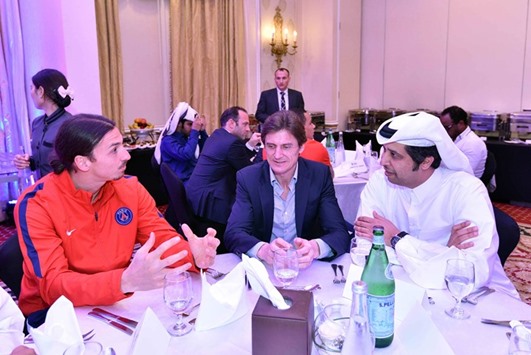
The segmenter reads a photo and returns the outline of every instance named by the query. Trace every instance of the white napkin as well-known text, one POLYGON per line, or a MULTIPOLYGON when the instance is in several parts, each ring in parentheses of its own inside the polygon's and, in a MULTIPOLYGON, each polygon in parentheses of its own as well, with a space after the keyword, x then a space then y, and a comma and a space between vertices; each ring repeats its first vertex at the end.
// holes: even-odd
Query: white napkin
POLYGON ((453 258, 459 259, 460 258, 465 259, 464 254, 458 249, 453 246, 449 248, 445 246, 428 243, 423 242, 415 238, 406 236, 396 246, 396 252, 397 258, 408 274, 412 281, 424 288, 439 289, 446 289, 444 278, 447 260, 453 258))
POLYGON ((45 323, 38 328, 34 328, 28 327, 40 355, 54 355, 61 354, 70 346, 77 344, 83 344, 82 334, 77 320, 72 302, 62 295, 59 299, 57 299, 47 312, 45 323))
POLYGON ((150 307, 147 307, 142 319, 136 328, 134 333, 133 338, 128 354, 132 355, 155 354, 163 354, 167 353, 171 337, 162 323, 150 307))
POLYGON ((357 141, 356 142, 356 153, 355 160, 363 160, 363 158, 367 156, 371 156, 372 147, 372 143, 370 140, 367 144, 363 145, 357 141))
POLYGON ((253 290, 253 291, 270 300, 275 307, 281 310, 285 310, 289 308, 289 306, 285 301, 283 297, 270 280, 268 272, 262 262, 255 258, 250 258, 246 255, 242 254, 242 264, 247 274, 247 277, 253 290))
POLYGON ((13 349, 23 343, 24 333, 23 335, 24 317, 20 310, 9 294, 4 289, 0 287, 0 314, 2 318, 0 321, 0 354, 10 354, 13 349))
POLYGON ((247 303, 247 297, 245 297, 245 271, 241 262, 228 274, 221 280, 211 286, 207 281, 205 273, 201 272, 202 285, 201 306, 200 306, 195 326, 196 331, 203 331, 219 327, 232 322, 240 318, 248 312, 249 307, 247 303))

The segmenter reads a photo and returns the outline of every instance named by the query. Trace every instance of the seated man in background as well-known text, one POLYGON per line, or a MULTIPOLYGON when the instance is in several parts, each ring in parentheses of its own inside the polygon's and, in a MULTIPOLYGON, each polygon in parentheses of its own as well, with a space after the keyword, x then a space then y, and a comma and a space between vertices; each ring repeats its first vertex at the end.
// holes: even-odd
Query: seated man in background
POLYGON ((516 290, 505 274, 497 253, 499 241, 490 200, 485 187, 480 180, 472 176, 470 166, 465 156, 452 142, 437 117, 423 112, 417 112, 398 116, 384 122, 377 131, 377 141, 384 146, 381 161, 382 169, 373 174, 361 194, 361 203, 354 229, 358 236, 372 239, 372 229, 376 224, 384 227, 386 244, 396 249, 398 259, 413 280, 419 285, 429 288, 444 288, 444 274, 445 260, 449 258, 465 258, 474 262, 476 274, 475 288, 488 284, 518 297, 516 290))
POLYGON ((465 155, 468 159, 472 168, 474 175, 480 179, 483 174, 487 157, 487 151, 486 144, 473 132, 469 126, 468 114, 461 108, 457 106, 452 106, 443 110, 440 117, 440 121, 455 144, 465 155))
POLYGON ((165 161, 181 180, 185 186, 197 162, 200 153, 208 136, 205 130, 205 122, 204 117, 200 116, 188 103, 180 102, 177 106, 168 120, 159 138, 154 155, 158 165, 165 161))
POLYGON ((55 172, 46 176, 29 188, 19 197, 14 214, 22 253, 24 257, 22 287, 18 304, 25 315, 48 308, 63 294, 76 306, 112 304, 131 295, 135 291, 162 288, 165 274, 173 270, 178 272, 190 269, 205 268, 212 265, 219 242, 215 237, 215 231, 211 229, 205 238, 197 238, 187 227, 183 228, 188 241, 184 241, 159 213, 153 199, 135 177, 124 177, 125 166, 130 156, 122 144, 122 136, 113 121, 98 115, 79 114, 66 121, 58 131, 55 146, 56 159, 52 163, 55 172), (143 244, 131 261, 135 243, 143 244))
POLYGON ((263 126, 262 133, 264 148, 267 152, 267 161, 243 169, 237 173, 237 188, 236 199, 228 222, 225 238, 227 248, 238 255, 245 253, 272 265, 274 251, 292 245, 298 250, 299 264, 302 268, 309 266, 313 259, 330 259, 343 254, 348 250, 349 240, 347 228, 337 202, 329 168, 323 164, 307 160, 299 157, 306 141, 305 131, 300 119, 293 111, 279 111, 268 118, 263 126))
POLYGON ((236 172, 241 169, 252 164, 251 160, 256 154, 255 148, 260 142, 260 133, 251 133, 249 125, 249 117, 245 109, 235 106, 225 110, 220 117, 221 128, 215 130, 207 141, 190 178, 186 189, 187 197, 195 214, 202 223, 211 226, 216 229, 218 237, 221 241, 219 252, 225 252, 223 237, 229 215, 235 198, 236 188, 236 172))

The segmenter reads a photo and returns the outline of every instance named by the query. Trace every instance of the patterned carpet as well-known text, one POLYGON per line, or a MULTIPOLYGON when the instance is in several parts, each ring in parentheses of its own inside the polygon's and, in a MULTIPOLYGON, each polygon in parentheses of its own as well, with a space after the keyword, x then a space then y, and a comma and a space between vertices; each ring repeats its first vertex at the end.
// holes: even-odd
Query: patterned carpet
POLYGON ((531 225, 519 224, 521 231, 521 236, 519 244, 517 246, 506 261, 504 269, 510 280, 511 280, 518 291, 523 301, 530 305, 531 305, 531 225))

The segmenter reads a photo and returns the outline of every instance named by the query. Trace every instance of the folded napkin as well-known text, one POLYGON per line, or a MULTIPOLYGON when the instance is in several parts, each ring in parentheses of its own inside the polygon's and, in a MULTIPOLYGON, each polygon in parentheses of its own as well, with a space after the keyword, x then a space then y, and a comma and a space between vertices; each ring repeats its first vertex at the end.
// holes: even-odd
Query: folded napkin
POLYGON ((334 167, 334 177, 337 178, 348 176, 355 174, 359 174, 367 172, 368 170, 363 160, 357 160, 353 161, 346 161, 338 166, 334 167))
POLYGON ((211 286, 206 279, 206 274, 201 271, 202 287, 201 303, 195 325, 196 331, 203 331, 219 327, 232 322, 240 318, 247 313, 249 308, 245 294, 245 271, 241 262, 229 273, 225 277, 211 286))
POLYGON ((72 302, 62 295, 59 299, 57 299, 47 312, 45 323, 38 328, 28 327, 40 355, 51 355, 62 354, 69 347, 76 344, 82 346, 83 342, 82 334, 77 320, 72 302))
POLYGON ((141 321, 135 329, 132 342, 128 354, 131 355, 156 354, 163 354, 167 353, 171 337, 162 323, 150 307, 147 307, 146 311, 145 311, 141 321))
POLYGON ((270 300, 275 307, 281 310, 285 310, 289 308, 289 306, 280 293, 270 280, 268 272, 262 262, 255 258, 250 258, 246 255, 242 253, 242 264, 247 274, 248 279, 253 291, 270 300))
POLYGON ((458 249, 453 246, 449 248, 445 246, 432 243, 426 243, 415 238, 406 236, 396 246, 396 254, 397 258, 408 274, 412 281, 424 288, 438 289, 442 289, 446 288, 444 278, 446 266, 447 259, 460 258, 465 259, 465 255, 458 249))
POLYGON ((356 153, 355 160, 363 160, 365 156, 366 157, 370 157, 371 155, 372 147, 372 143, 370 140, 367 144, 363 145, 356 140, 356 153))
POLYGON ((20 310, 9 294, 4 289, 0 287, 0 313, 1 317, 0 322, 0 354, 10 354, 13 349, 23 343, 24 333, 23 335, 24 317, 20 310))

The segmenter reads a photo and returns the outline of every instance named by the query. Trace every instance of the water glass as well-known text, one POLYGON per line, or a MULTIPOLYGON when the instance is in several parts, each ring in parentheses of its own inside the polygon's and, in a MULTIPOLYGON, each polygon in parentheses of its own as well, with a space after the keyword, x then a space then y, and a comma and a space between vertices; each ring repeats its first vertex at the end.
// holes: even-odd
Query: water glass
POLYGON ((102 355, 104 352, 102 344, 98 342, 94 341, 82 343, 77 343, 70 346, 64 351, 63 355, 102 355))
POLYGON ((449 259, 447 262, 445 274, 445 281, 448 289, 452 295, 456 300, 456 305, 445 312, 451 317, 455 319, 467 319, 471 316, 461 306, 461 300, 473 290, 475 279, 475 270, 474 265, 472 262, 462 259, 449 259))
POLYGON ((355 264, 363 267, 370 252, 372 246, 372 242, 367 239, 359 237, 353 237, 351 241, 350 249, 350 253, 352 261, 355 264))
POLYGON ((187 272, 183 272, 179 273, 175 272, 170 272, 165 276, 163 294, 164 300, 166 304, 177 316, 177 321, 175 325, 169 327, 168 330, 169 334, 173 336, 181 336, 190 332, 193 327, 187 322, 183 322, 183 313, 189 306, 193 297, 192 282, 191 275, 187 272))
POLYGON ((299 268, 298 255, 296 249, 292 248, 287 249, 280 249, 274 252, 273 267, 275 276, 282 286, 283 287, 289 286, 296 278, 299 272, 299 268))

